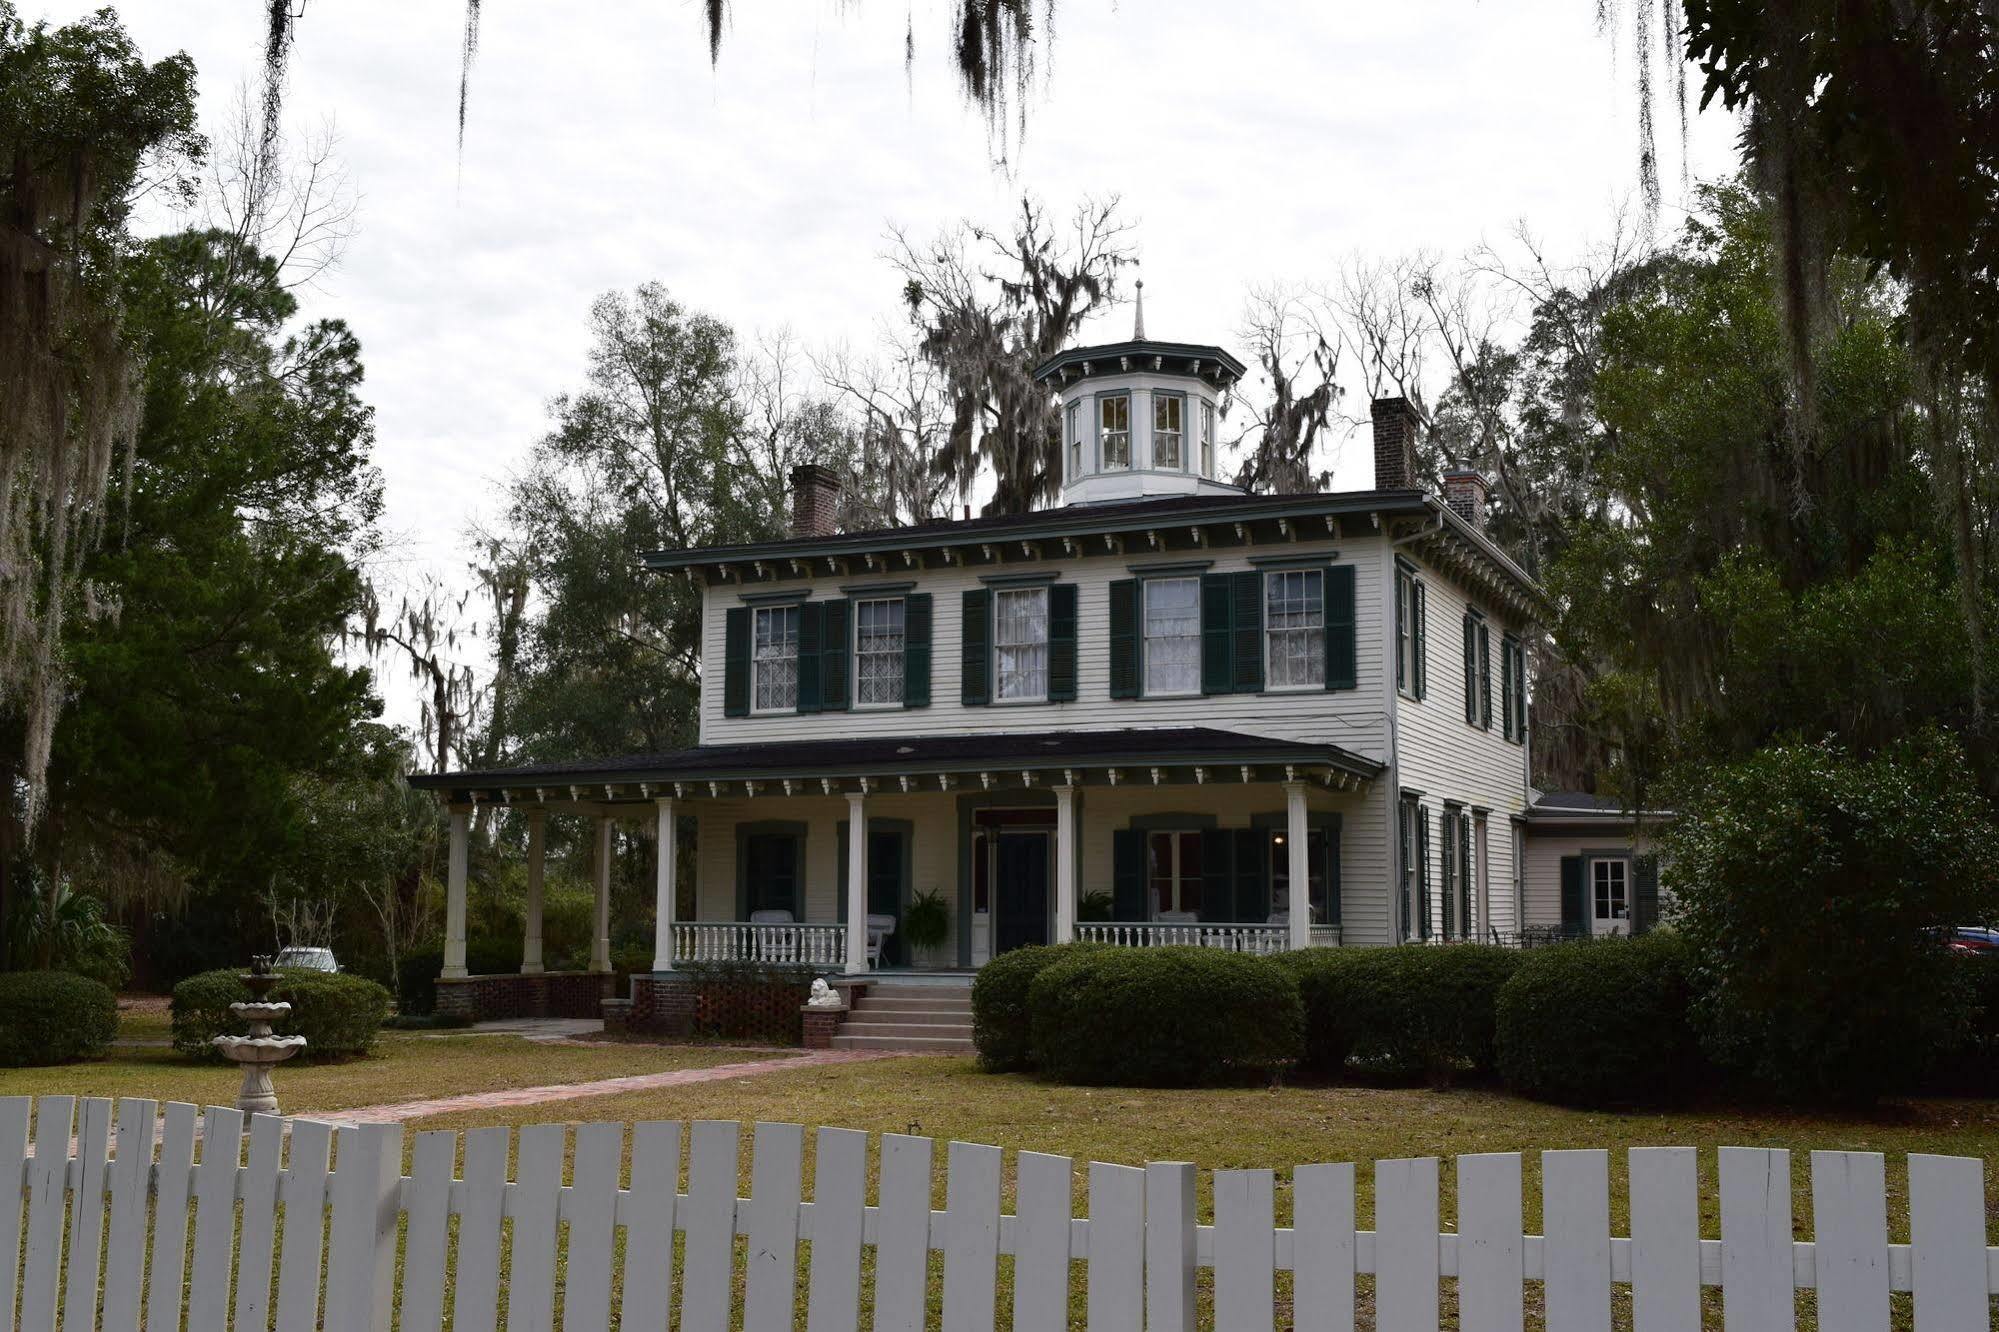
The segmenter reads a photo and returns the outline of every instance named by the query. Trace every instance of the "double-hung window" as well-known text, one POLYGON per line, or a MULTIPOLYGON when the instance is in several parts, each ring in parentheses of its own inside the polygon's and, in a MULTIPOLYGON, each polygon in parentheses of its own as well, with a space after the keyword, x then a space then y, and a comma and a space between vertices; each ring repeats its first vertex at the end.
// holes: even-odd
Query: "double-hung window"
POLYGON ((1527 724, 1526 656, 1524 642, 1509 633, 1502 639, 1502 703, 1505 739, 1518 743, 1525 741, 1527 724))
POLYGON ((898 597, 858 601, 855 606, 856 703, 860 706, 898 705, 904 702, 905 602, 898 597))
POLYGON ((1213 404, 1203 402, 1201 406, 1200 419, 1200 465, 1202 475, 1211 478, 1215 477, 1215 452, 1216 412, 1213 404))
POLYGON ((798 663, 800 608, 795 606, 756 607, 754 615, 753 686, 752 706, 755 711, 786 711, 795 709, 798 702, 798 663))
POLYGON ((1198 693, 1201 685, 1200 580, 1195 577, 1148 578, 1143 581, 1143 632, 1144 692, 1149 696, 1198 693))
POLYGON ((1103 470, 1127 470, 1131 465, 1130 399, 1128 394, 1101 395, 1097 400, 1099 417, 1100 465, 1103 470))
POLYGON ((1049 601, 1047 587, 1000 589, 995 596, 995 635, 996 697, 1002 701, 1039 701, 1047 699, 1049 678, 1049 601))
POLYGON ((1183 419, 1184 399, 1178 395, 1155 392, 1152 396, 1153 410, 1152 454, 1154 469, 1179 471, 1183 466, 1183 419))
POLYGON ((1491 695, 1490 632, 1484 617, 1477 611, 1467 610, 1463 625, 1465 664, 1465 720, 1471 725, 1487 730, 1491 729, 1491 695))
POLYGON ((1426 626, 1427 596, 1425 586, 1408 567, 1398 564, 1395 574, 1396 677, 1398 690, 1419 701, 1426 696, 1426 626))
POLYGON ((1266 575, 1266 679, 1268 688, 1324 687, 1325 677, 1324 571, 1318 569, 1273 571, 1266 575))
POLYGON ((1084 446, 1080 423, 1080 402, 1070 402, 1066 415, 1069 465, 1068 475, 1071 482, 1078 479, 1084 474, 1084 446))
POLYGON ((1197 916, 1201 905, 1202 871, 1201 857, 1202 839, 1200 831, 1153 831, 1147 835, 1147 870, 1150 902, 1155 919, 1172 915, 1197 916))

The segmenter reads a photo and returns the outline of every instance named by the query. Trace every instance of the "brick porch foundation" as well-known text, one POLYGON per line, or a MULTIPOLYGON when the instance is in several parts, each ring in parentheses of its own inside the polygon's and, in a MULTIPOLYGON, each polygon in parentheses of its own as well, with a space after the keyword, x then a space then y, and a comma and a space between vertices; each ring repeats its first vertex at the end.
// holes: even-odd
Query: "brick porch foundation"
POLYGON ((616 978, 610 973, 582 972, 551 972, 531 975, 506 974, 437 980, 435 1012, 480 1021, 533 1017, 600 1017, 603 1002, 612 996, 616 978))

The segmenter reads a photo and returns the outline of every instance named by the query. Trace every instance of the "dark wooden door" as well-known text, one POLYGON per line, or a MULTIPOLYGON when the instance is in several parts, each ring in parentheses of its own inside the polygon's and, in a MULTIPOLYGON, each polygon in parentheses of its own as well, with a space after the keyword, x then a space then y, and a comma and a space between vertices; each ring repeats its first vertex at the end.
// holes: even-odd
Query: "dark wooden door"
POLYGON ((1050 878, 1049 848, 1051 836, 1045 832, 1003 832, 997 840, 994 946, 995 954, 1022 946, 1047 943, 1050 878))
POLYGON ((897 921, 897 931, 884 941, 882 965, 902 965, 908 957, 908 950, 901 937, 901 924, 906 904, 902 900, 904 838, 898 831, 870 831, 868 845, 868 880, 867 897, 869 913, 893 916, 897 921))

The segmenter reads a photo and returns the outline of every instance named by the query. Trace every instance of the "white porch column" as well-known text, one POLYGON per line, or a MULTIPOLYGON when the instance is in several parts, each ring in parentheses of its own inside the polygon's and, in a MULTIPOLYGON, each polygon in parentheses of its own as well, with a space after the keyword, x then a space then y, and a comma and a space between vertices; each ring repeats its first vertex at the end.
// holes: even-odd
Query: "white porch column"
POLYGON ((1304 782, 1292 780, 1282 784, 1286 798, 1287 824, 1289 949, 1298 950, 1311 946, 1311 921, 1309 899, 1309 841, 1304 782))
POLYGON ((862 790, 848 793, 849 815, 846 952, 846 974, 863 974, 868 970, 867 949, 867 886, 868 844, 865 808, 865 785, 862 790))
POLYGON ((596 841, 594 870, 595 890, 590 971, 600 973, 610 971, 609 924, 609 892, 613 825, 610 816, 599 814, 596 824, 596 841))
POLYGON ((544 971, 543 950, 543 923, 546 810, 538 805, 528 811, 528 822, 526 903, 521 974, 539 974, 544 971))
POLYGON ((1053 941, 1058 944, 1072 942, 1075 937, 1077 908, 1076 857, 1076 786, 1071 782, 1053 788, 1056 799, 1056 887, 1053 941))
POLYGON ((655 972, 671 971, 673 962, 673 930, 677 883, 677 817, 674 799, 659 797, 656 801, 656 845, 657 849, 655 946, 652 968, 655 972))
POLYGON ((469 809, 453 805, 449 811, 449 835, 445 943, 441 976, 446 979, 464 978, 467 974, 466 961, 466 890, 469 832, 469 809))

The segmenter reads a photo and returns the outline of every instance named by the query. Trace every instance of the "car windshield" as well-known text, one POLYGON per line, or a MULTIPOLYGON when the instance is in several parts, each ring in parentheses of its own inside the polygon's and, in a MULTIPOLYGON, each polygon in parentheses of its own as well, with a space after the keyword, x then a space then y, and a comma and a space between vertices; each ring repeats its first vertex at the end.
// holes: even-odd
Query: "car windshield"
POLYGON ((330 970, 334 968, 330 949, 295 947, 281 950, 274 965, 285 967, 330 970))

